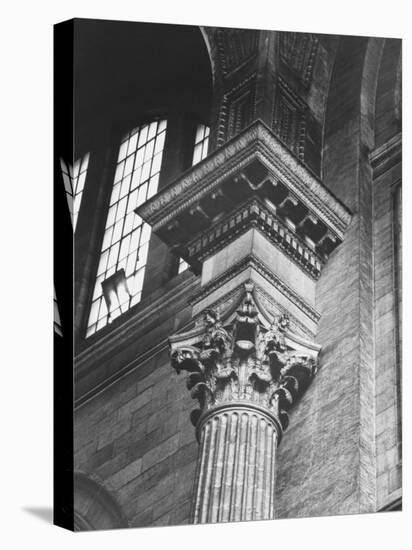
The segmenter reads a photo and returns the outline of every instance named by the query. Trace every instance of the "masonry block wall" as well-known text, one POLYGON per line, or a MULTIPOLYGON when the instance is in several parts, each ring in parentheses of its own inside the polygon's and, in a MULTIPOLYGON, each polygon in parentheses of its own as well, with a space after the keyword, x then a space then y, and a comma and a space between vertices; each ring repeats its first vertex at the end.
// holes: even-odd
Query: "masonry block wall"
POLYGON ((364 173, 365 162, 362 139, 360 109, 361 94, 353 92, 361 83, 365 45, 362 38, 353 38, 344 44, 350 54, 346 57, 338 57, 334 67, 333 87, 329 92, 329 116, 327 115, 323 172, 325 184, 333 190, 353 212, 353 217, 342 244, 331 256, 317 285, 316 305, 321 315, 318 327, 317 340, 322 346, 321 367, 316 385, 310 389, 311 399, 307 396, 296 413, 300 419, 291 426, 292 437, 286 438, 280 452, 280 515, 291 517, 298 515, 316 515, 373 511, 375 504, 374 422, 372 340, 372 281, 371 272, 372 258, 371 177, 364 173), (290 509, 288 502, 297 502, 290 509))
MULTIPOLYGON (((136 338, 126 346, 121 344, 119 351, 109 350, 113 357, 99 359, 100 370, 116 373, 116 380, 80 405, 76 411, 75 428, 75 468, 77 472, 91 473, 114 497, 127 517, 131 526, 178 524, 188 523, 194 474, 198 445, 193 427, 188 420, 193 403, 189 393, 171 368, 166 338, 179 324, 179 308, 185 309, 188 293, 184 293, 184 300, 173 300, 168 309, 164 309, 151 319, 152 332, 140 338, 136 330, 136 338), (155 352, 151 350, 153 338, 162 343, 155 352), (123 375, 117 376, 122 367, 127 369, 123 375), (146 354, 148 359, 138 359, 146 354)), ((194 279, 193 274, 183 273, 180 278, 186 279, 183 283, 187 289, 187 280, 194 279)), ((93 380, 89 387, 96 387, 93 380)), ((141 328, 146 332, 147 325, 141 328)))
POLYGON ((89 431, 78 429, 76 464, 78 471, 94 473, 114 496, 128 518, 131 526, 161 525, 186 523, 189 515, 193 477, 197 447, 193 428, 187 422, 191 401, 184 388, 173 380, 174 375, 169 366, 168 353, 165 351, 140 368, 149 371, 145 377, 140 371, 131 373, 89 404, 83 406, 78 413, 77 427, 87 424, 89 431))

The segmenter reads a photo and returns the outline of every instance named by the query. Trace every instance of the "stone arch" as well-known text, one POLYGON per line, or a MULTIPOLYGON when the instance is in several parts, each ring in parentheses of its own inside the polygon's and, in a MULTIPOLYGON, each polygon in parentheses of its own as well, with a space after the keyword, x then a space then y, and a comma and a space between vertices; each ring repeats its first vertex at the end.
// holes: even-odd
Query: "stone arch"
POLYGON ((103 484, 96 476, 91 476, 82 472, 76 472, 74 475, 74 501, 73 522, 75 531, 123 528, 129 527, 129 523, 115 497, 103 484))
POLYGON ((216 81, 218 77, 218 71, 216 55, 215 48, 212 42, 209 28, 205 27, 199 27, 205 45, 208 53, 210 63, 210 67, 212 80, 212 85, 214 89, 216 81))
POLYGON ((368 156, 374 145, 375 124, 374 123, 375 103, 378 75, 384 43, 382 38, 349 37, 340 37, 333 68, 328 94, 324 126, 323 161, 323 182, 330 189, 354 211, 358 209, 358 196, 357 189, 359 177, 359 162, 368 161, 368 156))

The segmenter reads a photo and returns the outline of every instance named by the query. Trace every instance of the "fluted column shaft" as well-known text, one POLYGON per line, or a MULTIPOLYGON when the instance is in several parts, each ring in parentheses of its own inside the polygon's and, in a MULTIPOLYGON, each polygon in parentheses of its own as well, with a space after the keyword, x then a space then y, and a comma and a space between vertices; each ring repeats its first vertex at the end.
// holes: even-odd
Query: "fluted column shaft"
POLYGON ((200 421, 198 427, 198 434, 200 445, 194 492, 194 503, 192 517, 193 523, 207 523, 249 520, 274 519, 275 460, 279 434, 279 428, 274 417, 262 408, 247 404, 237 405, 233 403, 208 412, 200 421))

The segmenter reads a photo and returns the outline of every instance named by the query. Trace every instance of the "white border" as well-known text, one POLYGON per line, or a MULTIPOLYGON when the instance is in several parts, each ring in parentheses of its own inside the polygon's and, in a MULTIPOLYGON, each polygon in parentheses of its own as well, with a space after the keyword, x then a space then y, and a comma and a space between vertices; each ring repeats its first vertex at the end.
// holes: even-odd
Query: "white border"
MULTIPOLYGON (((409 512, 351 517, 287 520, 260 523, 195 527, 180 527, 73 534, 52 526, 24 509, 50 507, 52 496, 52 237, 52 24, 76 16, 81 17, 262 28, 319 32, 404 37, 404 81, 408 79, 411 27, 407 1, 349 0, 342 2, 297 0, 290 2, 255 0, 242 3, 238 0, 174 1, 99 0, 31 1, 16 1, 2 3, 0 115, 2 164, 0 213, 2 258, 1 281, 2 300, 1 315, 1 455, 2 489, 0 499, 2 526, 0 537, 2 548, 89 549, 91 545, 100 549, 173 547, 197 549, 228 546, 237 548, 270 547, 331 549, 407 547, 409 512)), ((406 400, 412 386, 407 367, 411 348, 406 345, 404 385, 406 400)), ((409 183, 405 172, 404 233, 408 233, 409 183)), ((409 405, 404 412, 406 458, 408 454, 409 405)), ((405 289, 404 324, 408 328, 409 294, 405 289)), ((404 485, 406 496, 405 509, 409 509, 409 473, 406 472, 404 485)), ((404 121, 408 114, 408 97, 404 92, 404 121)), ((410 271, 408 258, 405 258, 405 287, 410 271)), ((405 237, 405 250, 409 248, 409 238, 405 237)), ((409 149, 404 140, 404 152, 409 149)))

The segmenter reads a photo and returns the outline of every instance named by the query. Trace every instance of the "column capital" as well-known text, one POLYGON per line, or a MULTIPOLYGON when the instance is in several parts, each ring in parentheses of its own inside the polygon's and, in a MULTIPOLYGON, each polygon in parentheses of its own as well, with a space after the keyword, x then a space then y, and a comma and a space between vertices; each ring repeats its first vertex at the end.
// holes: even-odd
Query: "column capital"
POLYGON ((257 407, 267 414, 279 429, 279 440, 289 421, 287 412, 300 398, 311 382, 317 370, 319 346, 305 340, 290 331, 289 317, 286 312, 270 318, 262 313, 253 295, 254 285, 247 282, 244 286, 244 295, 237 307, 223 319, 217 309, 210 308, 205 310, 197 326, 191 331, 170 337, 171 363, 176 372, 187 371, 187 387, 193 398, 198 400, 199 408, 191 412, 191 422, 196 426, 213 411, 231 404, 241 406, 257 407))

